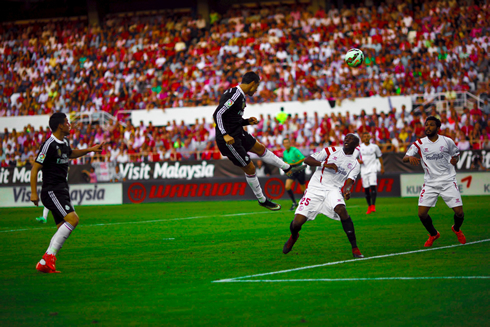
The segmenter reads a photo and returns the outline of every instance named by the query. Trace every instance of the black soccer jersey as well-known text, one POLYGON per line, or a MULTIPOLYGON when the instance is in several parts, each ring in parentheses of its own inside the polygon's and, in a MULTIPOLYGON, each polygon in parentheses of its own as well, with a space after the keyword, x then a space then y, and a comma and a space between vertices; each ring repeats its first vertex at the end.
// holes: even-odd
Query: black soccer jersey
POLYGON ((65 189, 68 190, 67 176, 68 174, 69 160, 72 150, 66 137, 63 141, 58 140, 53 134, 42 145, 35 161, 42 165, 43 178, 42 191, 51 190, 61 190, 65 189))
POLYGON ((243 131, 243 126, 249 125, 248 120, 242 118, 246 105, 245 93, 237 86, 224 92, 219 102, 219 104, 213 115, 216 125, 216 136, 221 137, 226 134, 234 137, 241 134, 243 131))

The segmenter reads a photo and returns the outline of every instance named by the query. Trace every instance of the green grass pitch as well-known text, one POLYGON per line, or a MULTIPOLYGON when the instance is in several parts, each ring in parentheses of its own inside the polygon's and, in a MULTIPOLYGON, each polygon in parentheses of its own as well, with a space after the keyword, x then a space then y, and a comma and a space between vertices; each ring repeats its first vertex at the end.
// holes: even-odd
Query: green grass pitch
POLYGON ((282 255, 282 246, 289 236, 289 224, 293 217, 289 201, 280 201, 284 208, 279 212, 266 211, 253 201, 178 203, 77 207, 81 222, 58 255, 57 267, 61 274, 40 274, 34 268, 47 247, 55 229, 51 213, 45 226, 33 219, 42 213, 41 207, 0 209, 0 326, 356 326, 490 326, 490 197, 464 197, 465 221, 463 228, 469 244, 460 246, 451 228, 454 216, 441 199, 430 213, 441 236, 430 251, 423 247, 427 233, 417 217, 417 199, 381 198, 377 200, 377 213, 365 215, 367 207, 364 199, 350 199, 347 208, 354 221, 359 246, 366 258, 381 256, 366 260, 353 260, 349 244, 340 223, 322 216, 304 225, 293 251, 287 255, 282 255), (483 278, 458 278, 469 276, 487 277, 483 278), (255 276, 280 271, 285 272, 255 276), (456 277, 451 279, 433 277, 456 277))

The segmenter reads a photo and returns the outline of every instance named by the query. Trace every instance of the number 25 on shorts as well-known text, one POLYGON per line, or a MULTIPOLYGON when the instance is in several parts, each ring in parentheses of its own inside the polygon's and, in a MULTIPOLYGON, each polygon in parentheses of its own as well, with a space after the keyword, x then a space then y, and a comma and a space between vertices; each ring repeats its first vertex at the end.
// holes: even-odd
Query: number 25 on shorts
POLYGON ((300 203, 300 205, 303 205, 308 206, 311 199, 309 198, 305 198, 303 197, 300 203))

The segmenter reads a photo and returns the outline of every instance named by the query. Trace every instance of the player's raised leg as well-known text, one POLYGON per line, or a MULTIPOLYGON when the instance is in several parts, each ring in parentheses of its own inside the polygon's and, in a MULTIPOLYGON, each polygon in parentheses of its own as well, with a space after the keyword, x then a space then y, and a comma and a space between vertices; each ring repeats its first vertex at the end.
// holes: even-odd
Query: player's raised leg
POLYGON ((307 221, 307 217, 304 216, 300 214, 296 214, 293 220, 290 225, 291 236, 288 240, 284 245, 283 249, 283 253, 285 254, 289 253, 292 249, 296 241, 298 240, 299 236, 299 232, 301 229, 303 224, 307 221))
POLYGON ((426 229, 429 233, 429 237, 427 241, 425 242, 424 247, 428 247, 432 246, 434 241, 440 237, 440 233, 436 230, 434 226, 431 218, 428 213, 430 209, 430 207, 420 206, 418 208, 418 215, 420 220, 426 229))
POLYGON ((266 149, 264 145, 257 141, 254 145, 250 151, 256 154, 266 163, 270 164, 283 170, 288 176, 292 176, 296 172, 304 171, 307 166, 303 165, 293 167, 282 160, 273 153, 266 149))
POLYGON ((342 205, 337 205, 334 209, 335 213, 340 216, 341 221, 343 229, 346 234, 349 241, 351 243, 353 256, 356 258, 362 258, 364 257, 361 253, 357 245, 356 235, 353 222, 346 209, 345 204, 340 204, 342 205))

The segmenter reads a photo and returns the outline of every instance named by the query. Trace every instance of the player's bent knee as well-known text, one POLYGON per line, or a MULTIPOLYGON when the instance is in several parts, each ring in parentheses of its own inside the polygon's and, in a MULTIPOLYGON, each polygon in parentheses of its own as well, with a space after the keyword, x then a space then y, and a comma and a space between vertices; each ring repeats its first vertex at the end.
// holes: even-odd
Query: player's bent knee
POLYGON ((70 212, 66 217, 65 215, 64 220, 69 223, 74 227, 76 227, 78 225, 79 221, 79 217, 76 212, 70 212))
POLYGON ((346 215, 347 215, 347 213, 346 208, 344 204, 341 204, 337 205, 334 209, 335 213, 337 213, 341 218, 346 215))
POLYGON ((252 161, 247 165, 248 166, 242 167, 242 169, 246 174, 250 175, 254 175, 256 171, 256 169, 252 161))

